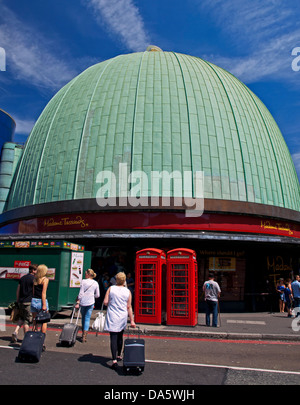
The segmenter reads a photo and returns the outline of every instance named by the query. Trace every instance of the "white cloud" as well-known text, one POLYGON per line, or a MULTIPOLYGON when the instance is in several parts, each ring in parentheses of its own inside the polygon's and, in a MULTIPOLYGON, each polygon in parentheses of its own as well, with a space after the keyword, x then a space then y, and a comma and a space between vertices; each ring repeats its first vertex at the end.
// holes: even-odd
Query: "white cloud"
POLYGON ((220 0, 211 1, 201 0, 201 4, 196 0, 200 10, 212 15, 215 22, 226 34, 227 42, 234 46, 240 56, 232 57, 226 57, 219 55, 206 55, 207 59, 223 67, 245 82, 249 83, 265 79, 281 79, 288 80, 294 83, 299 83, 298 77, 292 70, 291 65, 292 61, 291 50, 299 43, 300 33, 300 27, 296 10, 300 6, 293 3, 292 7, 288 2, 281 0, 266 0, 262 2, 258 0, 234 0, 225 2, 220 0))
POLYGON ((40 32, 36 32, 33 28, 25 25, 6 7, 1 4, 0 29, 0 44, 5 49, 7 58, 6 65, 6 69, 7 73, 13 73, 15 79, 30 83, 32 85, 52 90, 58 89, 76 75, 76 71, 66 62, 59 56, 54 44, 46 40, 40 32))
POLYGON ((31 119, 21 119, 15 116, 14 115, 14 119, 16 123, 16 128, 15 133, 18 134, 29 134, 31 131, 35 123, 35 121, 31 119))
POLYGON ((212 15, 217 25, 231 36, 231 40, 242 44, 247 43, 247 46, 255 46, 259 45, 262 39, 273 39, 283 34, 288 30, 293 30, 294 23, 297 19, 295 10, 298 6, 293 3, 291 7, 286 0, 233 0, 229 1, 219 0, 209 1, 211 0, 202 0, 200 1, 196 0, 201 11, 202 9, 212 15))
POLYGON ((234 75, 244 82, 249 83, 255 82, 264 79, 283 79, 298 84, 299 82, 297 73, 294 72, 291 66, 293 58, 291 52, 293 45, 297 42, 300 37, 300 30, 284 35, 271 41, 264 47, 259 48, 246 56, 230 57, 224 57, 217 55, 206 55, 205 58, 229 71, 234 75))
POLYGON ((120 37, 122 42, 132 51, 144 51, 149 43, 143 20, 138 9, 134 4, 132 0, 85 0, 86 4, 93 9, 94 15, 99 24, 105 24, 109 31, 111 33, 120 37))

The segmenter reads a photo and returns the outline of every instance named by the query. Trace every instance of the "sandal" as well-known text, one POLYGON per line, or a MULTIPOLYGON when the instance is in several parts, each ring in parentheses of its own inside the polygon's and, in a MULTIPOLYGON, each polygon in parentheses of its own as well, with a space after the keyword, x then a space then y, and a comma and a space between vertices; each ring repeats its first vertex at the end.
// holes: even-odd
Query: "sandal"
POLYGON ((111 370, 112 369, 116 370, 118 367, 118 366, 117 362, 113 362, 111 366, 111 370))

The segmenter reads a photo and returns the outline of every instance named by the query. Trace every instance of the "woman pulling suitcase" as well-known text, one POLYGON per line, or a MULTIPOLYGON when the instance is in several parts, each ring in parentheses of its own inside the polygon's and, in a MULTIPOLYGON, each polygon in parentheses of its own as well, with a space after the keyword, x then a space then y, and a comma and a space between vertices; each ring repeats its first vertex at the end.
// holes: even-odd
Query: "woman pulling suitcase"
MULTIPOLYGON (((33 321, 33 326, 32 331, 37 331, 36 316, 41 310, 45 311, 49 311, 49 307, 47 297, 47 291, 49 280, 46 276, 48 269, 47 265, 41 264, 37 268, 33 285, 33 297, 31 303, 31 309, 33 321)), ((41 330, 42 333, 46 334, 47 330, 47 322, 42 323, 41 330)), ((43 345, 43 350, 45 350, 45 345, 43 345)))
POLYGON ((95 298, 100 297, 99 284, 93 279, 96 277, 96 273, 92 269, 88 269, 85 273, 85 279, 82 281, 77 301, 75 308, 80 308, 82 319, 82 341, 83 343, 87 341, 87 336, 89 329, 90 321, 95 302, 95 298))
POLYGON ((110 344, 113 362, 111 367, 116 370, 117 366, 117 361, 122 359, 121 356, 123 345, 123 334, 127 324, 128 315, 129 317, 131 326, 136 327, 133 316, 132 305, 131 307, 132 298, 131 293, 126 286, 126 274, 120 271, 116 276, 116 285, 109 287, 106 293, 103 303, 107 308, 107 312, 104 330, 110 332, 110 344))
POLYGON ((18 356, 19 361, 39 362, 41 354, 45 349, 45 345, 44 345, 47 329, 47 323, 42 323, 41 332, 37 331, 37 325, 36 318, 37 314, 41 311, 49 311, 47 296, 47 291, 49 280, 46 276, 49 268, 45 265, 39 265, 37 268, 33 284, 33 297, 31 301, 31 309, 33 320, 33 327, 32 332, 28 331, 25 335, 20 348, 18 356))

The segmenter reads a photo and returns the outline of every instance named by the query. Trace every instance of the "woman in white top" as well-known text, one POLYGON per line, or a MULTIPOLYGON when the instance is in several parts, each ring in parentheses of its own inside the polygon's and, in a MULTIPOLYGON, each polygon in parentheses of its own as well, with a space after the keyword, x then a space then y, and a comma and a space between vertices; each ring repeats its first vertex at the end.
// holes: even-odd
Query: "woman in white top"
POLYGON ((132 298, 129 289, 125 287, 126 279, 126 274, 120 271, 116 276, 116 285, 109 287, 105 296, 103 303, 107 308, 107 312, 104 330, 109 331, 110 333, 110 343, 113 362, 112 367, 114 370, 117 366, 117 361, 121 360, 121 356, 123 344, 123 334, 127 324, 128 316, 132 327, 136 326, 134 321, 131 303, 132 298))
POLYGON ((77 300, 76 309, 80 306, 82 321, 82 342, 86 342, 89 328, 91 315, 94 307, 95 299, 96 298, 100 297, 99 286, 98 282, 92 279, 96 278, 96 273, 92 269, 88 269, 85 273, 85 278, 82 282, 80 288, 79 294, 77 300))

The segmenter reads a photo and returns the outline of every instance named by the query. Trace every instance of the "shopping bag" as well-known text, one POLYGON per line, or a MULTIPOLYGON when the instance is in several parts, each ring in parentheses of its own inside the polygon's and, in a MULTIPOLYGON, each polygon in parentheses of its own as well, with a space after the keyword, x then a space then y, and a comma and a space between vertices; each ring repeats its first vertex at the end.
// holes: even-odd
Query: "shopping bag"
POLYGON ((18 321, 20 318, 20 311, 18 307, 14 307, 12 310, 10 317, 10 320, 14 323, 18 322, 18 321))
POLYGON ((104 330, 105 321, 106 315, 106 311, 103 311, 103 304, 101 310, 101 311, 96 314, 97 316, 95 320, 92 325, 92 329, 96 331, 96 333, 97 331, 96 336, 98 332, 103 332, 104 330))
POLYGON ((20 316, 20 312, 18 303, 16 302, 12 302, 8 307, 8 309, 12 309, 11 310, 10 320, 14 323, 15 323, 19 320, 20 316))

